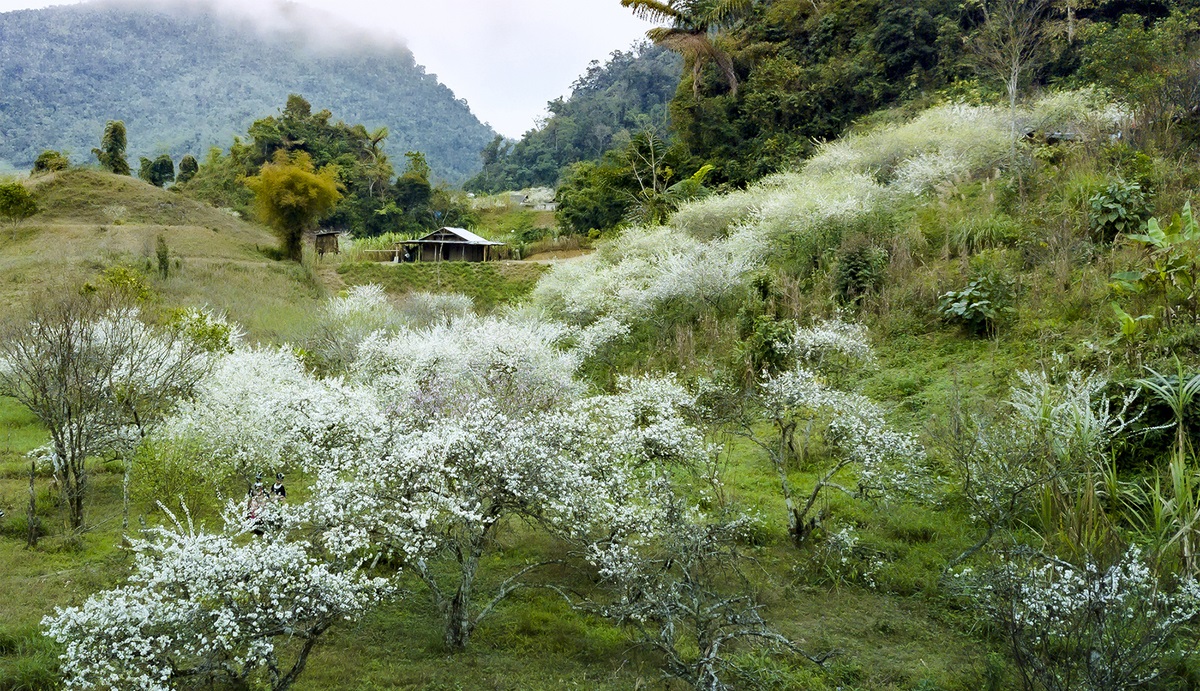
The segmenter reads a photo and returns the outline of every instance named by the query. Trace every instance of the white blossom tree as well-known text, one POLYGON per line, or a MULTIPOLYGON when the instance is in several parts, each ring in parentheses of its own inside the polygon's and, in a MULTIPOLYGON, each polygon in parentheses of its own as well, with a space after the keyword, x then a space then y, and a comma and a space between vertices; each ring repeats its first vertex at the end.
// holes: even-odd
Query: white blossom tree
POLYGON ((677 679, 700 691, 721 691, 732 688, 729 677, 737 668, 730 659, 738 643, 748 641, 796 653, 819 665, 832 655, 811 656, 769 625, 740 565, 744 558, 739 546, 745 539, 747 519, 715 520, 686 505, 678 495, 664 494, 658 510, 640 525, 637 541, 619 540, 620 548, 609 542, 591 549, 590 556, 602 580, 599 592, 575 604, 578 608, 598 614, 632 630, 638 643, 659 652, 664 679, 677 679))
POLYGON ((519 520, 567 540, 578 541, 596 531, 611 537, 636 531, 646 512, 656 511, 654 499, 664 465, 692 463, 708 451, 699 432, 688 425, 679 412, 688 396, 673 381, 629 380, 620 394, 579 399, 559 407, 518 417, 505 412, 486 397, 452 415, 423 420, 421 428, 380 445, 373 442, 357 454, 319 474, 315 490, 318 520, 329 526, 325 537, 330 550, 350 554, 381 549, 419 574, 446 619, 445 643, 453 650, 465 647, 478 623, 544 563, 533 563, 511 574, 478 605, 477 583, 481 560, 494 541, 495 531, 508 522, 519 520), (447 559, 454 567, 449 577, 430 567, 434 559, 447 559))
POLYGON ((42 621, 46 634, 63 645, 62 670, 67 688, 166 691, 184 686, 287 689, 299 678, 319 638, 336 623, 357 617, 391 591, 386 580, 366 578, 354 565, 342 567, 327 562, 307 543, 276 533, 250 541, 234 519, 223 533, 213 534, 196 531, 189 516, 185 527, 176 520, 174 529, 151 529, 146 538, 133 540, 134 567, 126 585, 95 594, 79 607, 60 608, 42 621))
POLYGON ((990 572, 979 575, 967 572, 961 578, 1007 638, 1025 688, 1052 691, 1118 691, 1146 687, 1161 676, 1167 655, 1189 656, 1196 650, 1196 635, 1192 625, 1200 611, 1200 586, 1192 579, 1175 583, 1156 574, 1137 548, 1132 548, 1106 565, 1090 558, 1078 565, 1040 555, 1015 556, 990 572))
POLYGON ((803 541, 820 522, 813 512, 823 492, 828 488, 851 494, 864 494, 880 490, 912 491, 925 481, 914 462, 924 458, 924 451, 914 436, 889 429, 881 408, 865 396, 831 386, 829 379, 847 380, 850 369, 873 359, 864 327, 833 321, 797 330, 791 340, 796 359, 791 369, 775 374, 765 373, 749 392, 715 385, 706 394, 708 414, 717 422, 728 425, 763 451, 777 473, 788 516, 788 532, 797 543, 803 541), (796 463, 807 458, 811 439, 820 434, 830 453, 829 463, 818 470, 818 476, 807 496, 796 492, 790 474, 796 463), (843 485, 840 478, 852 469, 856 471, 854 487, 843 485), (773 435, 764 436, 758 422, 770 421, 773 435))
POLYGON ((50 436, 49 457, 66 499, 71 527, 78 529, 84 527, 84 509, 88 486, 87 459, 105 451, 127 452, 199 379, 208 365, 208 354, 203 345, 189 338, 186 330, 153 327, 143 322, 137 310, 116 304, 104 297, 78 296, 35 305, 28 320, 13 325, 0 339, 0 392, 18 399, 47 427, 50 436))

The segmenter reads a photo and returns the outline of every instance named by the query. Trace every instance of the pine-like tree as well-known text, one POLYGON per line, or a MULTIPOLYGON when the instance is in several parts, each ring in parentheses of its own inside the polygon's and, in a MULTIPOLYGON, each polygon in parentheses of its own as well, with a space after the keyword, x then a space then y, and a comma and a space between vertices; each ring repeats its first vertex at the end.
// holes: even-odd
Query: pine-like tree
POLYGON ((99 149, 95 147, 92 151, 103 168, 115 174, 122 175, 131 175, 131 169, 126 158, 127 135, 124 121, 109 121, 106 125, 99 149))

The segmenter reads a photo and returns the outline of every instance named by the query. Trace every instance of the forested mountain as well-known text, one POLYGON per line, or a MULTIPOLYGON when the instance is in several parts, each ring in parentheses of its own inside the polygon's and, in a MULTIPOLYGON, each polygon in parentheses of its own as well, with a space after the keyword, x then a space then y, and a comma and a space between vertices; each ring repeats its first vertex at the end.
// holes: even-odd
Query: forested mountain
POLYGON ((259 118, 275 113, 290 93, 303 93, 316 107, 330 109, 346 121, 390 128, 389 150, 397 157, 409 149, 425 152, 435 174, 457 183, 479 170, 479 151, 495 136, 452 91, 423 69, 405 47, 345 31, 335 39, 336 19, 319 17, 320 34, 308 10, 286 5, 284 18, 292 20, 267 32, 253 22, 203 4, 176 6, 102 3, 57 7, 0 14, 0 161, 26 168, 43 149, 67 149, 76 163, 90 159, 107 120, 125 120, 129 135, 129 152, 132 157, 161 153, 202 155, 212 145, 227 146, 231 138, 259 118))
POLYGON ((554 186, 563 169, 575 162, 599 159, 607 150, 646 128, 666 132, 668 123, 668 106, 679 82, 682 60, 675 54, 652 44, 640 44, 627 51, 615 51, 605 64, 593 60, 586 73, 574 83, 569 97, 548 103, 549 116, 541 126, 529 131, 516 145, 497 136, 483 153, 484 170, 465 186, 472 191, 493 192, 543 185, 554 186))

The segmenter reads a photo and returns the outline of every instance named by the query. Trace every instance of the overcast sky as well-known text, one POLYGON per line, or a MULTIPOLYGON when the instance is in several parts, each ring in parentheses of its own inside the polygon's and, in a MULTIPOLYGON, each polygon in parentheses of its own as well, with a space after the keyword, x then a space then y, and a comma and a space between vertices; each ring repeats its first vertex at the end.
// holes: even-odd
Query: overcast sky
MULTIPOLYGON (((617 0, 304 0, 303 4, 343 17, 347 22, 406 41, 418 61, 471 106, 476 115, 507 136, 518 138, 545 113, 546 102, 567 93, 571 84, 594 58, 603 61, 613 50, 626 49, 642 36, 649 25, 634 18, 617 0)), ((0 0, 0 12, 73 3, 36 0, 0 0)), ((256 5, 261 16, 271 16, 263 9, 276 3, 267 0, 223 0, 229 4, 246 8, 256 5)))

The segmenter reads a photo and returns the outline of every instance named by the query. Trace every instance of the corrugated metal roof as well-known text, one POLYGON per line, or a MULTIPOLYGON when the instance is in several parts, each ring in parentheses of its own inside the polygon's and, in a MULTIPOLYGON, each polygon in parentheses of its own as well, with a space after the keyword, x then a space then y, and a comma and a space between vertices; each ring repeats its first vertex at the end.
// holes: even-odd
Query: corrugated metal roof
POLYGON ((449 232, 461 238, 465 244, 499 246, 505 244, 502 243, 490 241, 465 229, 450 227, 444 227, 416 241, 417 242, 429 241, 429 238, 443 232, 449 232))

